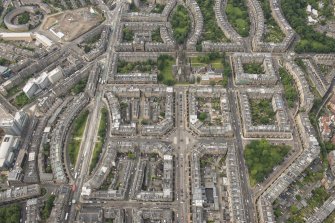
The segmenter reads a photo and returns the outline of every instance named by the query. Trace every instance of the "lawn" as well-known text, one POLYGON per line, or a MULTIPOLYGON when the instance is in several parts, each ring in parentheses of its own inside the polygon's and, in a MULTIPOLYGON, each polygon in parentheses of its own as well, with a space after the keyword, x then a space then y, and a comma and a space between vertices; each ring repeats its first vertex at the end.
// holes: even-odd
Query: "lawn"
POLYGON ((214 69, 223 69, 223 65, 221 59, 218 58, 208 62, 209 63, 205 63, 201 62, 200 61, 198 57, 191 57, 191 61, 192 67, 201 67, 205 66, 209 64, 211 64, 214 69))
POLYGON ((268 42, 279 43, 283 41, 285 37, 285 35, 282 31, 278 25, 268 24, 267 28, 267 32, 265 34, 264 38, 265 42, 268 42))
POLYGON ((81 113, 78 116, 74 121, 73 123, 73 127, 71 131, 71 134, 68 146, 68 151, 70 159, 70 161, 74 166, 76 163, 77 159, 80 148, 81 143, 86 124, 86 123, 88 119, 89 112, 90 111, 86 110, 81 113))
POLYGON ((188 13, 187 9, 183 6, 182 5, 178 5, 177 8, 172 15, 171 23, 173 31, 173 35, 176 40, 178 44, 182 44, 186 42, 187 38, 191 28, 191 20, 188 13))
POLYGON ((270 144, 266 139, 251 141, 250 144, 246 145, 244 152, 244 157, 248 168, 250 184, 251 186, 255 186, 256 184, 261 182, 267 177, 268 177, 273 170, 273 168, 283 162, 284 158, 288 153, 290 151, 291 147, 287 145, 274 145, 270 144))
POLYGON ((272 16, 271 12, 270 2, 267 0, 260 0, 261 5, 264 15, 265 22, 266 28, 266 32, 264 36, 264 41, 267 42, 271 42, 278 43, 283 41, 285 37, 285 35, 282 31, 277 23, 272 16))
POLYGON ((263 67, 262 64, 258 63, 245 63, 247 64, 243 64, 243 69, 245 73, 254 74, 264 74, 265 72, 263 67))
POLYGON ((251 117, 253 125, 267 125, 274 124, 275 122, 275 113, 272 107, 271 99, 252 99, 250 100, 251 114, 252 117, 251 117))
POLYGON ((156 62, 152 60, 149 60, 141 62, 129 62, 121 60, 119 60, 117 66, 117 72, 120 73, 130 73, 135 71, 140 72, 150 72, 155 68, 156 64, 156 62))
POLYGON ((214 6, 214 0, 196 0, 196 1, 199 6, 204 19, 204 25, 202 35, 202 40, 199 42, 203 41, 222 42, 229 42, 229 40, 224 34, 220 27, 218 26, 217 21, 215 17, 214 6))
POLYGON ((24 92, 22 92, 16 96, 14 100, 14 105, 19 108, 21 108, 26 105, 30 103, 31 101, 32 100, 28 98, 24 92))
POLYGON ((238 33, 243 37, 247 37, 249 35, 250 27, 250 23, 248 11, 245 0, 228 0, 228 3, 225 11, 227 15, 228 20, 232 25, 237 32, 238 33))
POLYGON ((18 15, 18 24, 26 24, 28 23, 30 19, 30 15, 29 12, 23 12, 22 14, 18 15))
POLYGON ((22 87, 18 86, 20 85, 15 85, 17 86, 14 86, 7 91, 6 99, 7 98, 8 98, 12 96, 21 91, 22 87))
POLYGON ((176 83, 172 70, 172 65, 176 64, 175 63, 175 59, 171 56, 165 55, 160 55, 157 61, 158 68, 159 70, 158 81, 163 83, 164 84, 170 86, 175 84, 176 83))
POLYGON ((123 41, 126 42, 132 42, 134 39, 134 32, 128 28, 127 27, 123 29, 123 41))
POLYGON ((162 37, 161 39, 160 28, 156 28, 158 29, 153 30, 151 34, 152 40, 154 42, 163 42, 162 37))
POLYGON ((54 205, 54 201, 56 197, 55 195, 50 195, 46 201, 44 201, 44 204, 41 211, 41 216, 42 220, 46 221, 49 217, 51 213, 52 209, 54 205))
POLYGON ((228 79, 231 75, 231 69, 229 61, 226 57, 224 53, 212 52, 203 56, 193 57, 190 58, 190 60, 191 66, 195 67, 199 67, 204 66, 207 64, 212 64, 212 67, 216 69, 223 69, 223 74, 222 87, 226 87, 228 83, 228 79))
POLYGON ((294 105, 298 100, 298 94, 297 90, 295 86, 295 83, 292 76, 283 68, 279 68, 279 73, 281 80, 282 83, 284 87, 284 96, 286 100, 289 107, 292 108, 294 105))
POLYGON ((102 108, 101 111, 101 115, 99 123, 98 134, 98 140, 95 144, 95 149, 94 147, 93 153, 92 160, 90 164, 90 173, 95 168, 99 160, 100 155, 102 151, 102 149, 105 139, 107 131, 108 113, 108 109, 104 108, 102 108))
POLYGON ((172 71, 172 67, 175 63, 175 59, 171 56, 167 55, 160 55, 157 60, 157 62, 152 60, 149 60, 141 62, 134 62, 118 61, 117 70, 118 73, 124 73, 139 72, 150 73, 157 68, 159 72, 158 77, 158 81, 166 85, 170 86, 175 84, 175 79, 172 71))
POLYGON ((80 80, 71 90, 72 93, 74 94, 78 94, 84 91, 85 88, 88 80, 87 78, 80 80))

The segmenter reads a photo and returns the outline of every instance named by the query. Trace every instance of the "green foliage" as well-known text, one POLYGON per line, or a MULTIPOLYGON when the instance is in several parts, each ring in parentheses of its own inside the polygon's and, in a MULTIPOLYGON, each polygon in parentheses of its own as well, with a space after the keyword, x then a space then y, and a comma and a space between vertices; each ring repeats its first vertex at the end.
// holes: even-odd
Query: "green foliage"
POLYGON ((114 174, 112 170, 111 169, 108 175, 101 186, 100 186, 99 190, 107 190, 111 184, 114 177, 114 174))
POLYGON ((274 214, 276 218, 279 218, 281 215, 282 217, 282 215, 281 211, 279 207, 274 207, 274 214))
POLYGON ((12 205, 1 207, 0 210, 0 222, 3 223, 16 223, 20 222, 20 218, 21 210, 20 206, 17 204, 10 204, 12 205))
POLYGON ((244 156, 248 169, 250 181, 251 186, 253 186, 257 183, 262 182, 272 171, 274 167, 280 164, 288 153, 291 147, 286 145, 274 145, 270 144, 267 140, 264 139, 260 140, 251 141, 246 147, 244 151, 244 156))
POLYGON ((8 98, 12 96, 21 91, 21 87, 18 85, 16 85, 14 86, 7 91, 7 93, 6 97, 8 98))
POLYGON ((44 205, 41 211, 41 217, 43 220, 47 220, 49 217, 51 213, 51 211, 54 205, 54 201, 56 197, 55 195, 50 195, 47 200, 48 201, 45 201, 44 205))
POLYGON ((18 24, 26 24, 28 23, 30 19, 30 15, 29 12, 23 12, 22 14, 18 15, 18 24))
POLYGON ((90 111, 86 110, 80 114, 79 115, 74 121, 69 144, 68 146, 68 150, 71 163, 74 164, 75 164, 77 159, 80 147, 81 141, 85 128, 89 112, 90 111))
POLYGON ((28 98, 24 92, 22 92, 16 96, 14 100, 14 104, 18 107, 21 108, 26 105, 30 103, 31 101, 32 100, 28 98))
POLYGON ((335 150, 335 145, 331 142, 328 141, 324 143, 325 145, 325 147, 327 151, 327 153, 332 151, 335 150))
POLYGON ((86 77, 85 79, 81 79, 71 90, 71 93, 76 94, 78 94, 84 91, 85 88, 88 80, 86 77))
POLYGON ((157 66, 159 71, 158 78, 159 82, 161 82, 166 85, 171 86, 173 86, 176 82, 172 71, 172 67, 175 62, 174 58, 172 56, 166 55, 160 55, 157 60, 157 66))
POLYGON ((160 4, 156 4, 155 7, 151 12, 152 13, 156 13, 161 14, 163 11, 165 7, 165 5, 160 4))
POLYGON ((262 64, 256 63, 246 63, 248 64, 243 64, 244 73, 245 72, 251 74, 264 74, 265 72, 263 67, 262 64))
POLYGON ((145 119, 143 119, 142 121, 141 119, 141 124, 144 125, 148 125, 149 124, 149 120, 145 119))
POLYGON ((101 33, 99 33, 89 38, 84 42, 87 44, 93 44, 99 41, 101 37, 101 33))
POLYGON ((297 90, 295 86, 294 80, 292 76, 288 74, 288 72, 283 68, 279 68, 279 73, 281 80, 282 83, 284 87, 284 95, 289 107, 291 107, 291 109, 294 105, 294 103, 298 101, 298 94, 297 90))
POLYGON ((307 52, 326 53, 335 52, 335 39, 326 36, 325 33, 320 33, 314 30, 312 26, 307 25, 307 14, 306 9, 308 2, 305 0, 294 0, 296 1, 288 0, 281 0, 281 6, 282 10, 285 16, 292 27, 300 36, 300 40, 295 49, 298 53, 307 52))
POLYGON ((4 58, 0 58, 0 66, 9 66, 11 63, 12 62, 4 58))
POLYGON ((139 8, 137 7, 136 6, 133 2, 131 3, 129 8, 130 12, 139 12, 139 8))
POLYGON ((132 152, 128 152, 127 155, 128 158, 131 159, 135 159, 136 158, 136 154, 132 152))
POLYGON ((42 219, 47 219, 50 215, 52 208, 54 205, 54 201, 56 197, 55 195, 50 195, 45 203, 43 208, 42 211, 41 215, 42 219))
POLYGON ((99 137, 101 138, 105 138, 107 128, 108 116, 108 109, 104 107, 104 108, 101 109, 101 117, 99 125, 98 134, 99 137))
POLYGON ((285 37, 285 35, 282 31, 277 23, 272 16, 271 12, 272 12, 270 5, 270 1, 266 0, 260 0, 261 5, 263 10, 265 21, 266 28, 266 32, 264 38, 265 42, 272 42, 277 43, 282 42, 285 37))
POLYGON ((90 47, 92 46, 86 45, 84 47, 84 52, 86 53, 90 52, 92 48, 90 47))
POLYGON ((333 211, 324 221, 323 223, 334 223, 335 221, 335 212, 333 211))
POLYGON ((320 187, 315 189, 312 191, 312 195, 306 202, 308 205, 299 210, 294 204, 290 208, 290 213, 291 215, 287 222, 293 223, 300 222, 304 222, 303 219, 308 214, 313 212, 315 208, 320 207, 329 197, 330 196, 324 187, 320 187))
POLYGON ((172 71, 172 66, 174 63, 174 59, 172 56, 166 55, 160 55, 157 60, 157 62, 150 60, 149 60, 142 62, 134 62, 118 61, 117 72, 120 73, 129 73, 134 71, 145 72, 151 72, 152 70, 157 68, 159 71, 158 77, 158 81, 166 85, 171 86, 175 84, 175 80, 172 71))
POLYGON ((209 156, 205 156, 201 158, 200 161, 200 168, 204 168, 210 166, 214 163, 214 161, 213 157, 209 156))
POLYGON ((302 197, 298 194, 295 196, 297 200, 298 201, 300 202, 302 199, 302 197))
POLYGON ((171 23, 173 31, 173 36, 176 40, 178 44, 182 44, 185 43, 189 32, 190 32, 191 26, 191 21, 187 10, 184 6, 180 5, 178 5, 177 8, 173 14, 172 13, 171 23))
POLYGON ((205 121, 207 117, 207 113, 203 112, 198 115, 198 119, 203 122, 205 121))
POLYGON ((126 42, 132 42, 134 39, 134 32, 127 27, 123 29, 123 41, 126 42))
POLYGON ((155 29, 151 34, 153 35, 151 35, 153 43, 154 42, 163 42, 162 37, 161 39, 160 28, 155 29))
POLYGON ((323 169, 320 170, 322 171, 318 171, 316 172, 309 169, 306 169, 306 175, 303 179, 303 184, 315 183, 322 180, 323 176, 323 169))
POLYGON ((97 163, 98 163, 100 155, 102 151, 102 148, 104 144, 107 131, 108 113, 108 109, 104 107, 104 108, 101 109, 101 116, 99 124, 98 133, 98 138, 99 141, 95 143, 95 147, 93 151, 93 154, 92 159, 90 165, 90 173, 95 168, 97 163))
POLYGON ((228 20, 239 34, 243 37, 247 37, 249 35, 250 27, 250 22, 249 18, 248 9, 245 0, 228 0, 228 3, 225 11, 227 15, 228 20))
POLYGON ((122 61, 118 61, 117 70, 118 73, 129 73, 134 71, 145 72, 150 72, 156 64, 157 63, 153 61, 149 59, 149 60, 142 62, 128 62, 121 60, 122 61))
POLYGON ((253 125, 264 125, 273 124, 275 120, 275 113, 272 107, 271 100, 267 99, 262 99, 258 100, 250 100, 251 111, 252 121, 253 125))
POLYGON ((196 0, 196 1, 200 8, 204 21, 204 25, 203 29, 202 38, 203 39, 198 42, 204 41, 221 42, 227 42, 229 41, 221 29, 218 25, 215 17, 214 6, 214 0, 196 0))

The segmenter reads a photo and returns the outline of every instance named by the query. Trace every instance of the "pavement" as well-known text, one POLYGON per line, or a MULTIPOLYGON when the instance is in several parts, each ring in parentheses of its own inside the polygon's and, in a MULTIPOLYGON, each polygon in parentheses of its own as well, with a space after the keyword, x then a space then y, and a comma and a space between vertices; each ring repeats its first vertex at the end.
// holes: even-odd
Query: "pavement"
MULTIPOLYGON (((96 94, 91 103, 94 110, 90 113, 87 127, 89 128, 85 131, 85 135, 82 143, 84 146, 81 150, 78 156, 77 160, 80 161, 78 166, 76 166, 75 172, 78 172, 77 178, 76 178, 74 183, 77 189, 72 195, 71 199, 76 201, 80 201, 80 197, 81 191, 83 186, 86 181, 89 174, 89 168, 96 139, 97 135, 97 131, 99 123, 99 117, 104 91, 102 87, 98 86, 96 94)), ((106 20, 106 24, 111 25, 111 30, 112 28, 117 26, 120 21, 121 11, 122 4, 119 0, 116 7, 113 11, 115 12, 113 17, 107 16, 106 20)), ((80 204, 76 205, 72 205, 71 208, 69 218, 69 222, 73 222, 76 218, 77 212, 80 208, 80 204)), ((116 40, 115 28, 113 29, 109 43, 108 49, 113 49, 115 44, 116 40)), ((107 66, 101 80, 107 80, 110 66, 107 66)), ((108 54, 107 62, 109 65, 110 59, 110 54, 108 54)), ((105 14, 109 15, 113 13, 107 8, 108 12, 105 14)), ((100 0, 100 4, 104 5, 104 3, 100 0)), ((104 82, 98 83, 100 84, 104 82)))
POLYGON ((256 212, 255 207, 252 201, 252 192, 249 186, 248 174, 248 170, 244 160, 243 151, 244 145, 243 147, 242 136, 243 134, 241 126, 239 113, 237 108, 238 108, 237 94, 234 92, 234 88, 232 77, 228 81, 228 95, 230 103, 232 118, 232 126, 235 130, 235 142, 237 149, 236 148, 237 154, 237 160, 240 165, 239 167, 241 183, 242 193, 244 195, 243 204, 245 211, 246 218, 246 222, 256 222, 256 212))

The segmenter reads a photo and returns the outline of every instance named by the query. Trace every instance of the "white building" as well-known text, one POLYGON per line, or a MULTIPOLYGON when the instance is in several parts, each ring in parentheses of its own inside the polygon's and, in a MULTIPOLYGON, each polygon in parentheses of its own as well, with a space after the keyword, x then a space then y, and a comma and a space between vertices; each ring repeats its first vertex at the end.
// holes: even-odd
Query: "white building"
POLYGON ((16 113, 14 117, 10 115, 5 117, 0 117, 0 128, 4 130, 6 134, 10 135, 19 136, 20 136, 27 122, 29 117, 28 116, 25 112, 21 111, 20 111, 16 113))
POLYGON ((43 90, 56 83, 62 78, 63 78, 63 73, 62 68, 58 66, 53 70, 47 73, 48 72, 43 72, 38 78, 34 78, 28 81, 28 83, 24 86, 23 90, 29 99, 30 98, 32 97, 40 91, 43 90))
POLYGON ((48 78, 51 83, 54 84, 60 80, 63 76, 63 72, 61 68, 62 67, 56 67, 56 68, 48 73, 48 78))
POLYGON ((36 83, 32 81, 28 81, 26 85, 23 87, 23 91, 26 95, 28 98, 32 98, 37 91, 39 89, 37 84, 36 83))
POLYGON ((50 86, 51 85, 51 81, 50 83, 48 76, 48 73, 44 72, 36 79, 35 78, 35 83, 37 84, 40 89, 44 89, 50 86))
POLYGON ((53 43, 50 39, 43 35, 36 33, 33 34, 33 36, 37 39, 35 40, 43 45, 43 46, 48 47, 52 46, 53 44, 53 43))
POLYGON ((14 155, 13 151, 17 149, 19 144, 19 137, 15 137, 10 135, 5 135, 1 143, 0 148, 0 169, 3 169, 10 166, 12 163, 14 159, 14 155))

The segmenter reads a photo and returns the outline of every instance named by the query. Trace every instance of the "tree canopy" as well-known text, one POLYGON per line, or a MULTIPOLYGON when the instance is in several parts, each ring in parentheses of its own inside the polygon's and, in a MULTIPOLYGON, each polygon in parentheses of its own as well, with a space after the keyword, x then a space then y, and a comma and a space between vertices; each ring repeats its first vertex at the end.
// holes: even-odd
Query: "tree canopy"
POLYGON ((276 145, 270 144, 267 140, 264 139, 260 140, 251 141, 246 147, 244 151, 244 155, 246 163, 248 167, 250 183, 253 187, 256 183, 262 182, 272 171, 274 167, 280 164, 288 153, 290 151, 291 147, 287 145, 276 145))

